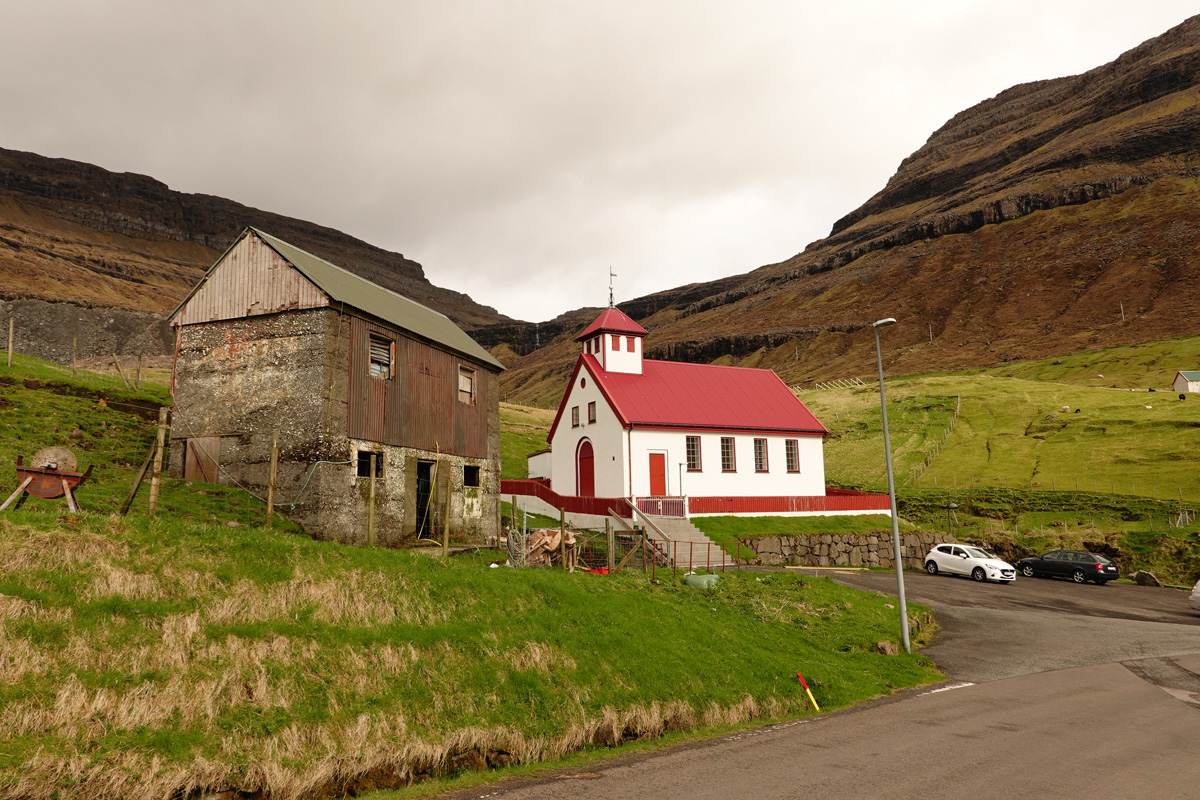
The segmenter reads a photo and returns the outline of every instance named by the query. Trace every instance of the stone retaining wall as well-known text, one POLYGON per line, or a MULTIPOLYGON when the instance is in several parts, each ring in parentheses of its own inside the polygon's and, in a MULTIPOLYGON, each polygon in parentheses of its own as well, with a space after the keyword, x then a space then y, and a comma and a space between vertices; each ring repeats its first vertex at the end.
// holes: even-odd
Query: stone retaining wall
MULTIPOLYGON (((756 551, 763 564, 780 565, 894 567, 892 536, 890 530, 859 534, 819 534, 788 536, 766 536, 747 539, 742 542, 756 551)), ((954 540, 946 534, 929 532, 901 534, 901 546, 903 563, 906 568, 923 569, 924 557, 935 544, 954 540)))

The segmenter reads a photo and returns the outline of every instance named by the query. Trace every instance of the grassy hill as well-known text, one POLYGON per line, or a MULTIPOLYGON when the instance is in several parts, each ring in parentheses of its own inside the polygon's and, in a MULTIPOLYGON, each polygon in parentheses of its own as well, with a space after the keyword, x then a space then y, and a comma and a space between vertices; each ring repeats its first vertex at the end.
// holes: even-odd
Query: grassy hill
MULTIPOLYGON (((1200 459, 1200 398, 1181 399, 1169 388, 1176 371, 1200 362, 1200 336, 1185 339, 1082 353, 1071 357, 1025 362, 994 369, 887 379, 889 416, 897 481, 907 488, 989 487, 1089 491, 1200 503, 1200 479, 1195 468, 1200 459)), ((831 481, 885 489, 878 385, 807 391, 799 396, 832 431, 826 447, 826 473, 831 481)))
MULTIPOLYGON (((792 574, 726 573, 713 590, 687 588, 660 571, 657 584, 641 572, 605 575, 491 566, 500 553, 472 552, 446 560, 423 552, 351 547, 311 540, 281 524, 265 530, 258 500, 228 487, 166 480, 157 515, 147 516, 144 493, 126 518, 114 514, 154 438, 155 406, 168 398, 162 385, 127 390, 119 380, 20 358, 11 370, 0 364, 0 465, 53 443, 71 447, 96 473, 78 495, 83 512, 69 515, 62 500, 32 501, 0 518, 0 798, 162 798, 218 792, 338 796, 468 773, 544 762, 666 736, 698 735, 742 724, 813 713, 794 674, 802 670, 824 710, 837 708, 939 677, 920 655, 880 656, 875 643, 898 638, 896 611, 887 598, 792 574)), ((505 415, 535 431, 508 430, 513 436, 539 436, 527 413, 510 407, 505 415)), ((910 606, 914 626, 930 631, 927 610, 910 606)))

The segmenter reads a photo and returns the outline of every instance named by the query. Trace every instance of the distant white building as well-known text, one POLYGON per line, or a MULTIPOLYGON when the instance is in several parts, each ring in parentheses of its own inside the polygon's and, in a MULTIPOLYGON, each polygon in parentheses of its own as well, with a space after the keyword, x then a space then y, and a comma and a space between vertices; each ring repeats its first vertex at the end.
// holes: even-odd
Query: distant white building
POLYGON ((1177 374, 1173 383, 1173 389, 1177 392, 1200 392, 1200 371, 1179 371, 1177 374))

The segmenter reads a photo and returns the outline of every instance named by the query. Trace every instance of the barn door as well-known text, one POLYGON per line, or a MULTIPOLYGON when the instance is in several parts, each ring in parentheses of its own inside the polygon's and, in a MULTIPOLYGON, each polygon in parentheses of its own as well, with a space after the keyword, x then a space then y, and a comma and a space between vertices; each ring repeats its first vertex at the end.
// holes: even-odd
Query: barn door
POLYGON ((594 450, 589 440, 583 440, 580 444, 577 455, 577 477, 578 486, 577 496, 584 497, 595 497, 594 450))
POLYGON ((417 466, 416 495, 416 526, 417 538, 431 538, 431 518, 430 509, 432 489, 432 476, 433 462, 427 461, 418 461, 417 466))
POLYGON ((215 483, 219 482, 217 468, 219 461, 220 437, 193 437, 185 440, 185 454, 184 479, 190 481, 197 481, 215 483))
POLYGON ((666 496, 667 492, 666 479, 666 455, 663 453, 649 453, 649 460, 650 490, 650 495, 654 497, 661 497, 666 496))

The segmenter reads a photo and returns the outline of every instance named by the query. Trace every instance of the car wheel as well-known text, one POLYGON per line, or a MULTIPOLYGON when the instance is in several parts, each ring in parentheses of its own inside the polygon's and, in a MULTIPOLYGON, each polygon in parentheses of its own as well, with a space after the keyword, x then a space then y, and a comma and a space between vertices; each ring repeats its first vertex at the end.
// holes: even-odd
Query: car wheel
POLYGON ((925 568, 928 574, 933 575, 937 575, 939 571, 937 564, 932 560, 930 560, 925 563, 925 568))
POLYGON ((972 577, 975 581, 982 582, 986 580, 986 573, 982 567, 976 567, 972 572, 972 577))
POLYGON ((1026 564, 1021 566, 1021 570, 1022 574, 1026 577, 1034 577, 1034 570, 1031 564, 1026 564))
POLYGON ((1087 579, 1086 574, 1083 570, 1079 569, 1073 571, 1071 576, 1073 581, 1080 584, 1085 583, 1087 579))

